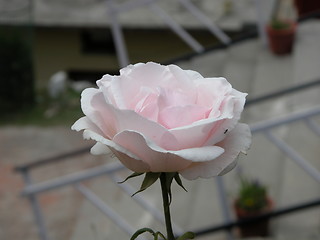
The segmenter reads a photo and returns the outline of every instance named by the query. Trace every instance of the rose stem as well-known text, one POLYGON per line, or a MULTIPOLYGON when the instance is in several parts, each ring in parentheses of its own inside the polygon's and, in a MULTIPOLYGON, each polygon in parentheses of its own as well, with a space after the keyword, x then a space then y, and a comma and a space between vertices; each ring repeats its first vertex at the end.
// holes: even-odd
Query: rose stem
POLYGON ((169 189, 167 189, 166 178, 166 173, 161 173, 160 178, 162 194, 163 202, 164 213, 165 217, 165 221, 167 233, 167 240, 175 240, 175 239, 172 228, 170 212, 169 201, 169 189))

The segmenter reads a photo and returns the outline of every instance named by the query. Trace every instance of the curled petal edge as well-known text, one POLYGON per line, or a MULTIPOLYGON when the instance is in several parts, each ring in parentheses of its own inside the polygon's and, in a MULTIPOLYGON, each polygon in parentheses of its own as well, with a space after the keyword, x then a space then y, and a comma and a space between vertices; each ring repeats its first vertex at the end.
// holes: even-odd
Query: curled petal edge
POLYGON ((178 150, 166 150, 157 145, 142 134, 138 132, 130 130, 126 130, 118 134, 114 137, 116 138, 121 135, 127 133, 133 133, 138 135, 136 136, 142 138, 146 146, 151 149, 151 150, 159 153, 168 154, 172 154, 180 157, 186 160, 193 162, 206 162, 218 157, 219 156, 224 153, 224 149, 222 147, 216 146, 205 146, 201 147, 184 149, 178 150))

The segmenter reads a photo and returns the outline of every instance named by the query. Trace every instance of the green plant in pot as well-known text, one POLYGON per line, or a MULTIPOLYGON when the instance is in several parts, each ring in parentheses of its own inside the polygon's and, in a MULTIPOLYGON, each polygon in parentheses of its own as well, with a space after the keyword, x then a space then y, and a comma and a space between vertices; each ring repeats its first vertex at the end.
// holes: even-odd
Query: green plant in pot
POLYGON ((270 49, 274 54, 279 55, 283 55, 288 54, 292 52, 293 45, 295 37, 296 27, 296 22, 288 18, 280 17, 280 12, 281 2, 280 0, 276 0, 274 4, 273 9, 271 16, 271 21, 267 24, 266 29, 270 49))
MULTIPOLYGON (((242 177, 240 187, 237 198, 234 203, 234 207, 237 218, 241 220, 248 218, 255 217, 265 213, 272 210, 273 205, 272 201, 268 195, 267 191, 267 187, 263 185, 257 180, 250 180, 242 177)), ((258 221, 248 224, 240 226, 240 233, 242 237, 261 236, 269 236, 269 223, 268 218, 264 220, 258 221)))

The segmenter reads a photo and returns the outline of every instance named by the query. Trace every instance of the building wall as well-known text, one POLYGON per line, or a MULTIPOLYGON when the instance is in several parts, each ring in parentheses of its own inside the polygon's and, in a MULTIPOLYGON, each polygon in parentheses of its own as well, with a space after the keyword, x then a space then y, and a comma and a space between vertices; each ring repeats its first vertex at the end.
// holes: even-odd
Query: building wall
POLYGON ((37 89, 45 88, 51 76, 55 73, 62 70, 65 71, 75 70, 84 71, 113 72, 118 69, 118 65, 116 57, 114 54, 89 54, 83 53, 81 43, 81 29, 73 28, 36 28, 34 35, 34 61, 35 81, 37 89))
MULTIPOLYGON (((84 29, 78 28, 36 28, 34 40, 34 57, 35 81, 37 89, 45 88, 51 76, 58 71, 82 71, 108 73, 114 74, 119 69, 117 59, 115 53, 105 53, 101 52, 91 53, 84 53, 83 51, 81 34, 84 29)), ((169 60, 183 55, 192 52, 191 48, 169 29, 124 29, 124 35, 129 57, 131 63, 152 61, 157 62, 165 62, 169 60)), ((217 39, 208 32, 201 30, 194 30, 189 32, 204 46, 210 46, 217 43, 217 39)), ((110 34, 106 28, 106 35, 110 34)))

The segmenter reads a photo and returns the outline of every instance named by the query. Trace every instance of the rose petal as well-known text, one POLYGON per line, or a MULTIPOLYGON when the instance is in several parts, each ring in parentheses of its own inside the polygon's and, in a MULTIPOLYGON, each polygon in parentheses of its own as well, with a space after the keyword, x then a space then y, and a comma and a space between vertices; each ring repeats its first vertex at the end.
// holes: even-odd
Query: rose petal
MULTIPOLYGON (((192 73, 190 72, 185 71, 178 66, 174 65, 168 65, 168 69, 170 72, 170 79, 167 80, 171 81, 164 85, 165 84, 161 85, 166 87, 164 88, 167 88, 172 89, 176 91, 179 90, 183 92, 189 94, 190 98, 194 98, 196 95, 194 89, 194 83, 195 79, 191 77, 192 73)), ((200 76, 202 77, 199 73, 198 77, 200 76)))
POLYGON ((146 163, 142 161, 138 161, 135 159, 131 157, 126 154, 116 150, 110 147, 111 150, 114 154, 120 161, 122 164, 132 171, 138 173, 150 172, 150 167, 146 163))
POLYGON ((89 120, 93 123, 103 132, 105 137, 106 135, 110 140, 112 137, 116 132, 116 122, 114 118, 110 115, 109 114, 105 114, 105 112, 104 108, 107 104, 102 93, 97 89, 91 88, 87 88, 82 92, 81 97, 81 105, 83 113, 86 115, 89 120))
POLYGON ((178 106, 195 105, 196 101, 196 97, 192 98, 189 94, 185 94, 184 92, 180 91, 175 91, 168 89, 160 88, 160 94, 158 98, 159 109, 161 110, 168 107, 173 106, 178 106))
POLYGON ((188 168, 179 173, 185 178, 191 180, 195 179, 199 177, 204 178, 208 178, 224 174, 231 170, 235 165, 236 159, 240 152, 246 153, 251 143, 251 134, 249 126, 245 124, 238 124, 227 136, 227 137, 218 145, 225 149, 225 152, 220 156, 213 160, 208 162, 198 163, 192 165, 188 168))
POLYGON ((113 76, 106 74, 101 79, 97 81, 97 85, 98 85, 100 91, 102 92, 107 103, 110 103, 117 107, 121 109, 125 109, 128 107, 126 101, 126 97, 123 92, 123 87, 121 83, 121 77, 119 76, 113 76))
POLYGON ((95 155, 99 155, 108 154, 110 151, 110 147, 109 149, 107 145, 106 147, 106 145, 99 142, 97 142, 91 149, 91 154, 95 155))
POLYGON ((99 154, 103 154, 107 153, 107 149, 102 146, 108 146, 110 149, 126 167, 135 172, 146 172, 150 171, 150 169, 148 165, 140 160, 138 156, 135 155, 121 146, 112 141, 111 141, 96 133, 89 130, 85 130, 83 134, 85 139, 91 139, 97 141, 99 144, 94 145, 91 150, 91 153, 99 155, 99 154))
POLYGON ((86 129, 90 129, 97 133, 101 135, 103 135, 103 133, 101 131, 88 117, 84 116, 77 120, 71 127, 72 130, 79 131, 86 129))
POLYGON ((201 79, 196 82, 195 81, 198 98, 197 101, 197 105, 211 107, 213 112, 214 112, 218 111, 221 104, 221 103, 225 97, 226 96, 230 94, 232 90, 232 87, 225 78, 205 78, 201 79))
POLYGON ((162 125, 169 129, 175 128, 183 126, 187 126, 199 120, 206 119, 208 115, 209 109, 202 107, 191 105, 187 105, 189 106, 176 106, 168 107, 159 112, 158 122, 162 125))
POLYGON ((125 131, 118 134, 114 137, 113 141, 127 150, 149 165, 152 172, 175 172, 185 168, 189 166, 193 162, 198 162, 209 161, 219 156, 224 152, 223 148, 216 146, 211 146, 200 148, 193 148, 175 151, 169 151, 162 148, 156 145, 140 133, 132 131, 125 131))
POLYGON ((247 124, 239 123, 230 133, 230 135, 225 138, 219 145, 225 149, 226 149, 225 153, 218 157, 217 161, 225 162, 229 162, 230 164, 219 173, 219 175, 224 175, 235 167, 235 162, 240 152, 246 154, 250 147, 252 139, 250 128, 247 124))
POLYGON ((200 73, 193 70, 182 70, 185 71, 189 76, 189 78, 196 82, 197 81, 200 79, 203 79, 204 78, 200 73))
POLYGON ((225 138, 225 131, 230 132, 235 126, 240 118, 242 110, 243 110, 245 101, 245 96, 248 94, 237 92, 235 92, 233 97, 228 101, 234 106, 229 106, 230 110, 222 110, 220 116, 216 118, 210 118, 197 121, 189 125, 169 130, 176 138, 180 145, 179 148, 186 148, 194 146, 206 146, 213 145, 221 141, 225 138), (192 135, 192 138, 188 137, 192 135))
POLYGON ((135 70, 134 71, 130 70, 129 72, 126 68, 126 70, 120 72, 124 84, 126 84, 125 87, 130 92, 132 88, 132 92, 138 92, 138 91, 141 86, 153 88, 156 88, 164 84, 168 86, 167 84, 169 80, 169 72, 167 67, 162 66, 159 64, 153 62, 149 62, 145 64, 136 64, 130 67, 135 70))
MULTIPOLYGON (((195 122, 189 125, 168 130, 174 135, 177 140, 180 149, 183 149, 193 147, 198 147, 214 145, 217 142, 222 140, 225 136, 224 132, 227 128, 227 126, 221 127, 221 123, 230 119, 219 118, 215 119, 206 119, 195 122), (215 137, 216 142, 210 141, 211 145, 209 142, 210 137, 215 137)), ((229 122, 224 123, 227 125, 229 122)))
POLYGON ((93 119, 94 124, 97 125, 108 138, 108 139, 112 139, 116 133, 121 132, 125 130, 131 130, 140 132, 160 146, 164 147, 165 145, 168 149, 172 149, 168 144, 172 144, 173 148, 177 146, 177 142, 175 138, 168 130, 157 123, 149 120, 141 116, 135 112, 131 110, 120 110, 105 102, 102 93, 95 89, 89 90, 83 94, 89 99, 85 99, 92 104, 87 104, 83 111, 90 119, 93 119))
POLYGON ((157 122, 159 110, 158 103, 158 94, 149 91, 145 88, 142 88, 136 98, 140 100, 139 101, 135 103, 133 98, 133 103, 131 107, 132 111, 133 110, 142 116, 146 118, 155 122, 157 122))

